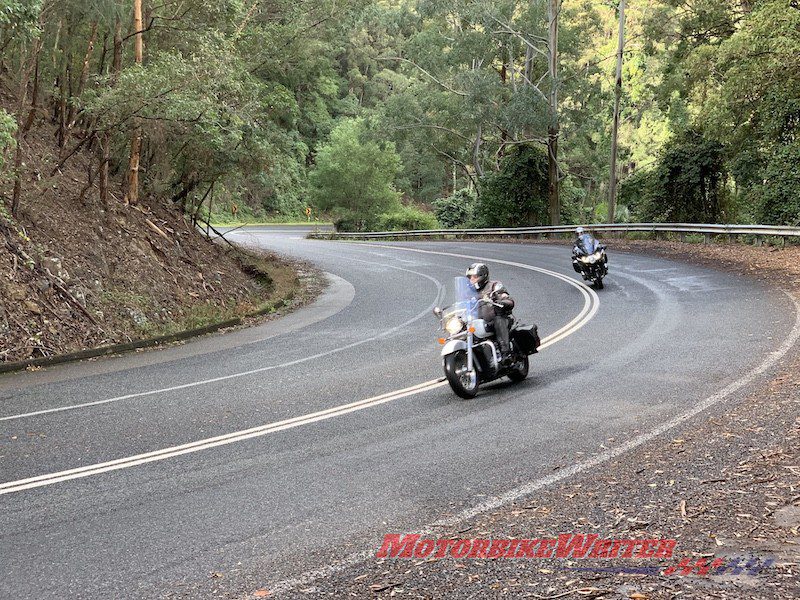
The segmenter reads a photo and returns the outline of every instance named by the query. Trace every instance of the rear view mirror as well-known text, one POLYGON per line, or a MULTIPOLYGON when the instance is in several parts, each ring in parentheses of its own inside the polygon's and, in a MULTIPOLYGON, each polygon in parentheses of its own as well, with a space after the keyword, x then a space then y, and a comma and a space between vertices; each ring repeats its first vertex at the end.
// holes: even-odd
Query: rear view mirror
POLYGON ((436 317, 441 318, 443 313, 442 314, 442 309, 438 307, 434 307, 433 309, 433 313, 436 317))

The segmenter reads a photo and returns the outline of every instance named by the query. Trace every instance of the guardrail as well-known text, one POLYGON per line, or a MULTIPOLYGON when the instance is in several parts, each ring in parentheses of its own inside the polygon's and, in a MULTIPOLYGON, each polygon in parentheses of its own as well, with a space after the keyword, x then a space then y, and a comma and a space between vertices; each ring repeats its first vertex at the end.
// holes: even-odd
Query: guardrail
MULTIPOLYGON (((787 237, 800 237, 800 227, 757 225, 700 224, 684 223, 626 223, 624 224, 588 224, 582 226, 596 233, 604 232, 615 233, 642 232, 654 234, 657 238, 660 233, 678 233, 682 242, 687 234, 699 234, 704 236, 704 242, 711 242, 711 236, 726 235, 730 241, 735 236, 754 236, 756 244, 760 244, 763 237, 780 237, 784 242, 787 237)), ((307 236, 313 239, 349 239, 424 238, 515 237, 540 237, 554 234, 573 233, 577 225, 549 226, 505 228, 463 229, 414 230, 406 231, 360 232, 325 233, 321 232, 313 232, 307 236)))

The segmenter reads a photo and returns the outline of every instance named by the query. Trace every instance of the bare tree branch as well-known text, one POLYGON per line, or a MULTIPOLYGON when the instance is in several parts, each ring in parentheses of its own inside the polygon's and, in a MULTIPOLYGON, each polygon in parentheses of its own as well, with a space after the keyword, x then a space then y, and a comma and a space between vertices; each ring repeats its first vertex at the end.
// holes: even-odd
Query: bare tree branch
POLYGON ((461 139, 472 142, 472 138, 467 137, 455 130, 442 126, 431 124, 419 123, 419 122, 411 125, 401 126, 395 126, 392 128, 398 130, 422 128, 439 130, 444 131, 453 135, 461 139))
POLYGON ((462 169, 472 183, 476 190, 478 190, 477 183, 469 169, 469 168, 466 164, 454 157, 448 153, 438 149, 435 145, 431 144, 430 147, 437 153, 447 158, 462 168, 462 169))
POLYGON ((432 80, 446 90, 461 96, 466 97, 470 94, 454 89, 438 79, 422 67, 410 60, 402 57, 379 57, 375 60, 392 61, 399 61, 408 63, 424 73, 426 75, 432 80))
POLYGON ((540 36, 530 35, 527 36, 514 29, 509 25, 492 16, 491 18, 503 29, 496 31, 492 33, 501 33, 511 35, 521 40, 525 45, 544 57, 547 58, 547 53, 540 48, 537 44, 542 44, 547 48, 548 40, 540 36), (535 41, 530 41, 528 37, 533 39, 535 41))

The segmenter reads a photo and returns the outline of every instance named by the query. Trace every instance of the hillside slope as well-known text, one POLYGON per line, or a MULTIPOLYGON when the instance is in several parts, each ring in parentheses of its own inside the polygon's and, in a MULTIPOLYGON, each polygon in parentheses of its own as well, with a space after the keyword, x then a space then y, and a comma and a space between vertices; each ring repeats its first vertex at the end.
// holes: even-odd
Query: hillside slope
MULTIPOLYGON (((96 176, 89 182, 89 169, 98 167, 96 157, 84 148, 59 165, 78 140, 70 140, 61 152, 55 142, 55 128, 48 122, 38 122, 28 132, 23 143, 22 196, 16 220, 9 213, 13 184, 11 173, 5 171, 0 178, 0 363, 56 354, 176 331, 247 313, 265 306, 282 304, 303 294, 295 266, 275 256, 251 258, 208 240, 190 226, 169 202, 147 197, 136 207, 123 206, 119 174, 112 178, 108 208, 101 203, 96 176)), ((10 109, 10 97, 4 97, 0 103, 10 109)))

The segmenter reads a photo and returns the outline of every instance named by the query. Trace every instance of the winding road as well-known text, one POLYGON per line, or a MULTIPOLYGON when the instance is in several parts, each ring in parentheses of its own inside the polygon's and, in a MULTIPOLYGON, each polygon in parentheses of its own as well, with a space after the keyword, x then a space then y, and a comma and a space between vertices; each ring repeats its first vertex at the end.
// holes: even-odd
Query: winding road
POLYGON ((608 452, 638 449, 629 442, 687 415, 706 398, 731 399, 758 385, 798 335, 797 307, 787 295, 733 275, 685 264, 610 250, 610 272, 605 289, 595 293, 579 283, 565 246, 460 242, 350 243, 304 240, 302 230, 258 227, 232 232, 229 239, 308 260, 326 272, 331 284, 314 304, 284 318, 250 329, 202 338, 178 347, 0 377, 0 598, 204 598, 215 592, 237 598, 262 587, 291 594, 328 570, 375 553, 385 533, 407 532, 458 520, 532 492, 579 465, 600 469, 608 452), (459 400, 443 382, 433 307, 442 300, 443 287, 478 257, 489 264, 492 278, 504 282, 516 300, 519 320, 537 325, 548 346, 532 358, 529 379, 518 385, 500 382, 487 385, 475 400, 459 400))

